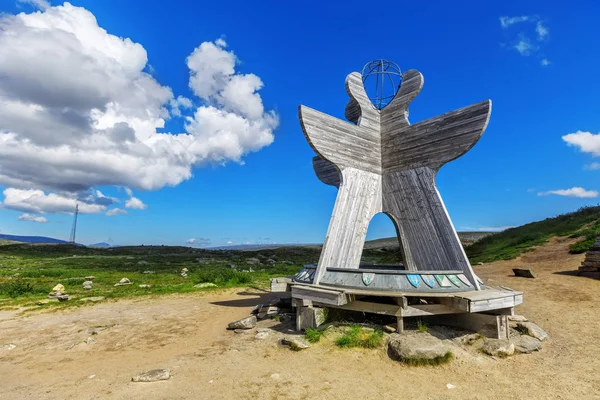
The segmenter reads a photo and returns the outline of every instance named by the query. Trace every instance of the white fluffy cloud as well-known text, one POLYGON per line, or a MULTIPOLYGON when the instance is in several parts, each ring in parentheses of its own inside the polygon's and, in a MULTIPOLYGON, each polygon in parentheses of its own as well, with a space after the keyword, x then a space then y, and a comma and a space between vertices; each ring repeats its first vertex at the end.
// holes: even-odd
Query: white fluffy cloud
MULTIPOLYGON (((240 162, 246 153, 259 150, 273 142, 273 130, 278 126, 278 117, 273 111, 265 111, 259 91, 264 85, 258 75, 236 73, 237 58, 223 39, 203 43, 186 59, 190 72, 190 87, 202 104, 195 108, 192 100, 182 96, 175 97, 169 87, 161 85, 148 73, 147 54, 142 44, 112 35, 99 26, 93 13, 65 2, 62 6, 46 7, 43 0, 31 0, 44 10, 28 14, 0 15, 0 185, 26 193, 34 190, 38 197, 48 198, 52 195, 71 200, 65 193, 80 193, 96 186, 113 185, 149 190, 176 185, 192 177, 192 169, 213 163, 240 162), (185 133, 158 133, 169 117, 183 115, 185 133), (42 191, 58 192, 46 194, 42 191)), ((37 208, 46 212, 55 208, 37 208)))
POLYGON ((23 212, 38 213, 73 213, 78 203, 80 213, 98 213, 102 212, 106 209, 106 205, 89 202, 87 198, 78 197, 78 193, 63 192, 46 194, 43 190, 32 189, 22 190, 24 189, 8 188, 3 191, 4 199, 3 204, 5 208, 23 212))
POLYGON ((104 214, 107 216, 112 216, 125 215, 129 213, 126 210, 118 208, 114 208, 109 210, 104 214))
POLYGON ((135 197, 132 197, 125 202, 125 207, 127 208, 134 209, 145 210, 148 206, 145 204, 139 199, 135 197))
POLYGON ((17 218, 22 221, 27 221, 41 223, 45 223, 49 221, 44 217, 42 216, 37 216, 26 213, 24 213, 17 218))
POLYGON ((557 195, 569 197, 586 198, 593 198, 598 197, 599 193, 594 190, 587 190, 581 187, 575 187, 568 189, 554 190, 543 192, 538 193, 539 196, 543 196, 552 194, 557 195))
POLYGON ((561 137, 568 145, 576 147, 582 152, 591 154, 594 156, 600 156, 600 134, 594 134, 590 132, 580 131, 576 131, 578 132, 568 134, 561 137))

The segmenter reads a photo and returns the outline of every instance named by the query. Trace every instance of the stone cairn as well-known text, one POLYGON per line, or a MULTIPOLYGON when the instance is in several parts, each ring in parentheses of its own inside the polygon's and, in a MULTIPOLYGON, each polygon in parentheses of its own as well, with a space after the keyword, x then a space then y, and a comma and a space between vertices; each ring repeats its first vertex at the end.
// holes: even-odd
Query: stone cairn
POLYGON ((587 251, 585 259, 582 264, 579 268, 579 272, 600 272, 600 234, 591 248, 587 251))

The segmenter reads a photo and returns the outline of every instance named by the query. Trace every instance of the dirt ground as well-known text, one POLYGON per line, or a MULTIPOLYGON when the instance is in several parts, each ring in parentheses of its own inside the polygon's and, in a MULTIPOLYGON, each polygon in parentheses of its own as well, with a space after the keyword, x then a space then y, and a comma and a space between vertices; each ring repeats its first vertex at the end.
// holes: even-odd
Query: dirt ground
POLYGON ((437 367, 408 367, 391 360, 383 350, 344 350, 318 344, 298 353, 278 346, 277 341, 286 332, 274 332, 267 340, 256 340, 253 334, 236 334, 225 329, 228 322, 246 316, 253 306, 272 295, 238 290, 216 293, 161 297, 103 303, 51 313, 32 313, 0 312, 0 399, 337 399, 341 398, 420 399, 600 399, 600 281, 572 274, 583 259, 583 255, 568 255, 568 242, 555 241, 515 260, 476 266, 476 271, 483 280, 495 285, 502 284, 524 292, 524 304, 516 309, 546 330, 550 336, 541 352, 502 359, 494 359, 483 354, 475 357, 458 355, 450 364, 437 367), (151 383, 132 383, 132 376, 156 368, 166 368, 172 370, 171 380, 151 383), (533 268, 538 279, 511 277, 513 267, 533 268), (91 336, 86 330, 100 326, 99 334, 91 336), (455 389, 447 389, 447 383, 455 385, 455 389), (85 343, 90 336, 95 342, 85 343))

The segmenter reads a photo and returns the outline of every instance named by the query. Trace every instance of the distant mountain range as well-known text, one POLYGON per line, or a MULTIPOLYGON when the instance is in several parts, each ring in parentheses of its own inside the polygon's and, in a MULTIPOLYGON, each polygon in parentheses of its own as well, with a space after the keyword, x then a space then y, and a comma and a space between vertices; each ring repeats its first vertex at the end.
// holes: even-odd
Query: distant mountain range
MULTIPOLYGON (((0 234, 0 244, 29 243, 63 244, 70 243, 64 240, 41 236, 22 236, 16 235, 0 234)), ((101 242, 99 243, 92 244, 88 247, 105 248, 113 247, 117 247, 105 242, 101 242)))
POLYGON ((0 234, 0 240, 5 240, 13 242, 30 243, 68 243, 67 241, 48 237, 38 236, 20 236, 16 235, 0 234))
POLYGON ((91 244, 87 247, 105 248, 115 247, 117 246, 113 246, 110 244, 105 242, 101 242, 99 243, 91 244))
MULTIPOLYGON (((243 250, 252 251, 270 249, 274 249, 284 247, 308 247, 321 246, 321 244, 293 243, 280 244, 276 243, 270 244, 250 244, 222 246, 206 248, 208 250, 243 250)), ((18 243, 38 243, 61 244, 69 243, 68 241, 47 237, 39 236, 21 236, 4 234, 0 234, 0 245, 18 243)), ((493 232, 458 232, 459 237, 464 245, 469 245, 485 237, 493 234, 493 232)), ((387 247, 393 247, 398 245, 397 238, 384 238, 367 241, 364 248, 387 247)), ((102 248, 108 248, 121 247, 118 245, 114 245, 104 242, 91 244, 87 247, 102 248)))

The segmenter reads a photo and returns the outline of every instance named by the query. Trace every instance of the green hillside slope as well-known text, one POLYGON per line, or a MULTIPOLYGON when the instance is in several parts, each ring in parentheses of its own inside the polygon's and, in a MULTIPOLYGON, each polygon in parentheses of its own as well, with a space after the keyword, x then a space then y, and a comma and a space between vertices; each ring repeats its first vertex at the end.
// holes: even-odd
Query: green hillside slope
POLYGON ((477 262, 492 262, 490 261, 512 259, 523 253, 531 250, 532 246, 544 244, 550 238, 556 236, 564 236, 582 239, 570 247, 571 253, 583 253, 589 249, 600 232, 600 206, 582 208, 574 212, 513 228, 485 238, 464 248, 472 263, 477 262))

